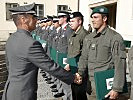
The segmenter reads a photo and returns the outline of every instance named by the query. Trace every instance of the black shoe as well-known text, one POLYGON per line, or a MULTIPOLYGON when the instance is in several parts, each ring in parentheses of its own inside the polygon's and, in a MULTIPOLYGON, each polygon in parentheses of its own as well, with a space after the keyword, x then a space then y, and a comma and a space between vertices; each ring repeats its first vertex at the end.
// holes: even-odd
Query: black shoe
POLYGON ((51 80, 53 78, 46 78, 45 81, 51 80))
POLYGON ((44 76, 43 78, 48 78, 48 76, 44 76))
POLYGON ((54 92, 58 92, 58 90, 57 89, 53 89, 50 91, 54 92))
POLYGON ((50 80, 49 80, 45 83, 49 84, 53 84, 54 82, 50 80))
POLYGON ((61 97, 65 95, 64 93, 58 93, 53 96, 56 98, 57 98, 61 97))
POLYGON ((53 85, 49 88, 56 88, 58 86, 54 84, 55 85, 53 85))
POLYGON ((43 73, 42 76, 45 77, 46 75, 46 73, 43 73))
POLYGON ((43 71, 41 68, 40 73, 44 72, 44 69, 43 71))

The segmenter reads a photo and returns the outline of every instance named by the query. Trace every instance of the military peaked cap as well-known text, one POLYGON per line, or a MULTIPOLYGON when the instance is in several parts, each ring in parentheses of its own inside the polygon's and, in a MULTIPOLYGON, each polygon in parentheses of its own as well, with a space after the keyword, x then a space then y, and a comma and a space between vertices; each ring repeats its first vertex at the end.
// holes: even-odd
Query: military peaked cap
POLYGON ((71 19, 77 17, 83 17, 81 18, 85 17, 80 13, 82 12, 73 12, 70 16, 71 19))
POLYGON ((53 16, 53 21, 54 23, 59 21, 59 18, 57 16, 53 16))
POLYGON ((105 14, 109 14, 109 12, 108 8, 107 8, 103 6, 99 6, 99 7, 94 8, 91 15, 91 18, 93 14, 96 13, 105 14))
POLYGON ((40 22, 43 23, 47 22, 47 18, 45 17, 41 19, 40 22))
POLYGON ((21 6, 10 8, 9 11, 11 11, 13 15, 16 14, 29 14, 36 15, 35 8, 35 3, 32 3, 32 4, 21 6))
POLYGON ((48 15, 47 16, 47 21, 52 21, 53 19, 53 17, 48 15))
POLYGON ((69 17, 69 14, 71 13, 64 11, 59 11, 58 13, 58 17, 62 17, 65 16, 69 17))

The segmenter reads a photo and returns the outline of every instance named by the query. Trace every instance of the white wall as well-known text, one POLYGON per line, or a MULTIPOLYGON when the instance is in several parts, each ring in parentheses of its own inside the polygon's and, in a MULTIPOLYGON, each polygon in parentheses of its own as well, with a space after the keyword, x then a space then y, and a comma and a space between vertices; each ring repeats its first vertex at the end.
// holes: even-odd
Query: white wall
POLYGON ((83 24, 85 29, 89 30, 88 29, 89 19, 90 16, 89 15, 89 7, 88 9, 89 0, 80 0, 79 11, 83 14, 84 18, 84 24, 83 24))
POLYGON ((47 0, 45 8, 46 10, 46 14, 49 15, 57 15, 57 5, 68 5, 71 9, 73 11, 77 11, 78 9, 78 0, 47 0))
POLYGON ((16 29, 15 25, 14 25, 13 21, 7 21, 6 18, 6 10, 5 3, 17 3, 21 5, 24 5, 24 2, 28 2, 26 3, 30 4, 34 2, 37 4, 44 4, 44 16, 49 15, 57 15, 57 5, 68 5, 72 10, 73 11, 77 11, 78 9, 78 0, 0 0, 0 11, 1 9, 0 13, 1 17, 0 15, 0 39, 7 39, 9 37, 9 33, 13 33, 16 29))
POLYGON ((121 35, 122 33, 123 38, 126 40, 131 40, 133 45, 133 0, 118 0, 117 5, 117 12, 116 25, 116 29, 121 35))

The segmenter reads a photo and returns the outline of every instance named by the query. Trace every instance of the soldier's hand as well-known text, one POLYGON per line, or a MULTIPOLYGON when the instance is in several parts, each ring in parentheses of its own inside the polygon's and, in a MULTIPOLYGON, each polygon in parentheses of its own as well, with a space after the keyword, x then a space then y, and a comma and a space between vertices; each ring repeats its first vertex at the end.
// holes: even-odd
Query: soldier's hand
POLYGON ((70 68, 68 63, 64 68, 66 71, 70 71, 70 68))
POLYGON ((106 96, 105 94, 105 98, 109 97, 109 99, 113 99, 113 100, 118 98, 119 93, 113 90, 111 90, 106 96))
POLYGON ((77 72, 75 75, 74 83, 79 84, 83 83, 82 82, 82 78, 77 72))

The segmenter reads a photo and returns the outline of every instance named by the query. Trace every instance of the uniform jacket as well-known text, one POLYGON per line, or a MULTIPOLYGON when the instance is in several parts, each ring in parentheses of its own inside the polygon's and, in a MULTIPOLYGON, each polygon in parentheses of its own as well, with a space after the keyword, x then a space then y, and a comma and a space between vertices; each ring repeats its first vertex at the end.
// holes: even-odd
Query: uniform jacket
POLYGON ((63 28, 65 29, 61 29, 61 33, 60 31, 59 36, 57 47, 57 50, 61 53, 67 53, 68 49, 68 41, 70 37, 70 35, 71 35, 73 31, 68 24, 63 28))
POLYGON ((7 42, 6 47, 7 63, 8 61, 7 66, 9 74, 7 82, 5 86, 5 90, 4 91, 2 100, 36 100, 37 88, 37 84, 38 68, 40 68, 44 70, 50 74, 69 84, 73 83, 74 76, 70 73, 66 71, 53 62, 46 54, 41 45, 38 41, 36 41, 30 36, 30 32, 27 31, 22 29, 18 29, 17 32, 16 32, 10 36, 7 42))
POLYGON ((114 77, 113 90, 120 92, 122 92, 125 81, 126 57, 125 47, 123 41, 123 39, 120 34, 119 34, 115 31, 111 29, 107 26, 103 31, 97 34, 96 35, 96 31, 86 36, 86 37, 84 41, 83 46, 82 53, 79 60, 79 73, 82 74, 84 73, 84 68, 85 70, 88 65, 90 79, 91 78, 91 76, 93 81, 94 73, 94 72, 106 70, 113 68, 115 68, 115 73, 114 77))
POLYGON ((75 57, 79 55, 80 55, 82 49, 83 43, 83 41, 85 37, 88 33, 83 27, 83 25, 77 32, 73 32, 73 33, 70 37, 68 43, 68 58, 71 57, 69 58, 74 57, 75 57))

